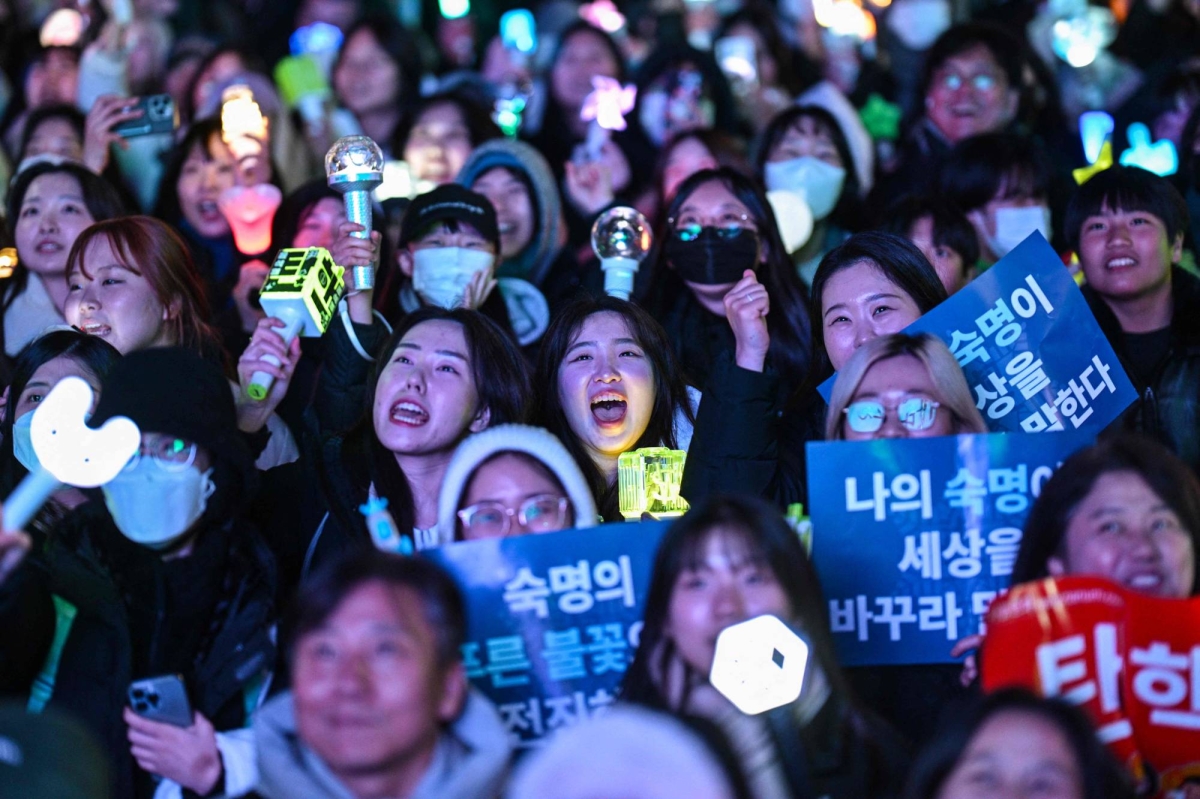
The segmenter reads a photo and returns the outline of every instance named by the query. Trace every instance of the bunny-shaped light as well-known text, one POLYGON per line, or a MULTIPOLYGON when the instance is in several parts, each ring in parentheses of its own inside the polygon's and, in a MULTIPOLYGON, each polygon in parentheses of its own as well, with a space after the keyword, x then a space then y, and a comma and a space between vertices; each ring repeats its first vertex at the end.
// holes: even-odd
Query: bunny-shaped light
POLYGON ((23 480, 4 503, 3 520, 6 529, 20 529, 30 521, 52 493, 62 485, 91 488, 98 487, 112 480, 139 449, 141 433, 135 423, 126 417, 113 417, 97 430, 85 424, 93 404, 92 388, 79 377, 66 377, 58 383, 34 412, 31 429, 31 440, 41 466, 23 480))

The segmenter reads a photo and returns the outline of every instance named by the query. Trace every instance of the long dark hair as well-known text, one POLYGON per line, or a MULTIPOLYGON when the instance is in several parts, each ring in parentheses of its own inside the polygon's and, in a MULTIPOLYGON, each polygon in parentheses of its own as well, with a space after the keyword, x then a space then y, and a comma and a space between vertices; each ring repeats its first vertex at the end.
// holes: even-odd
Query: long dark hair
POLYGON ((426 306, 402 318, 381 350, 366 391, 364 417, 354 429, 347 434, 342 459, 344 467, 364 497, 372 482, 379 497, 387 498, 399 531, 404 535, 414 530, 415 522, 411 489, 393 454, 381 444, 375 432, 372 412, 380 376, 391 360, 396 348, 406 334, 421 323, 432 321, 446 321, 456 323, 462 327, 480 407, 490 409, 490 425, 526 422, 532 389, 525 363, 515 343, 496 323, 477 311, 459 308, 450 310, 426 306))
MULTIPOLYGON (((1080 450, 1070 456, 1044 485, 1027 518, 1012 576, 1013 585, 1047 577, 1047 560, 1063 551, 1067 528, 1074 513, 1100 477, 1113 472, 1133 472, 1142 478, 1150 488, 1177 516, 1192 540, 1194 574, 1200 575, 1200 482, 1188 466, 1164 446, 1145 437, 1126 433, 1080 450)), ((1197 595, 1200 581, 1194 578, 1192 594, 1197 595)))
POLYGON ((399 90, 396 102, 401 111, 407 110, 420 96, 420 86, 422 67, 419 42, 409 32, 392 14, 372 13, 356 22, 345 34, 342 46, 338 53, 330 74, 335 75, 347 50, 345 44, 361 31, 368 31, 379 46, 398 67, 399 90))
MULTIPOLYGON (((7 197, 6 209, 8 229, 14 242, 20 212, 25 196, 34 180, 44 175, 58 173, 69 175, 79 183, 84 203, 96 223, 130 213, 118 191, 106 180, 79 164, 65 162, 60 164, 44 163, 36 164, 22 171, 14 178, 7 197)), ((18 263, 11 278, 4 282, 2 309, 7 310, 17 296, 21 294, 28 284, 29 270, 18 263)))
POLYGON ((792 128, 798 125, 802 119, 812 119, 828 133, 837 151, 845 172, 845 178, 839 200, 828 218, 844 230, 855 231, 862 227, 864 210, 860 196, 861 191, 855 159, 845 134, 837 120, 827 109, 816 105, 791 106, 774 116, 759 138, 755 148, 754 159, 755 174, 765 186, 765 168, 771 152, 792 128))
POLYGON ((409 112, 399 123, 393 136, 393 152, 398 158, 402 156, 412 131, 426 111, 435 106, 448 104, 458 109, 466 125, 473 149, 488 140, 502 138, 502 133, 491 117, 490 111, 474 98, 466 93, 455 89, 450 89, 424 97, 414 103, 409 112))
POLYGON ((213 137, 221 138, 221 122, 219 117, 211 117, 196 122, 189 127, 186 133, 169 153, 158 188, 154 216, 174 225, 178 225, 183 218, 182 209, 178 195, 178 183, 185 163, 192 150, 198 147, 204 154, 206 160, 213 160, 211 145, 213 137))
POLYGON ((760 280, 768 292, 772 306, 767 318, 771 338, 770 353, 779 371, 790 378, 791 384, 799 383, 809 370, 813 353, 812 324, 804 288, 782 242, 774 212, 762 191, 753 180, 728 167, 697 172, 682 183, 667 210, 663 227, 659 232, 657 239, 651 295, 687 290, 676 272, 668 267, 665 243, 667 237, 672 236, 671 223, 692 193, 706 183, 717 180, 749 210, 757 228, 760 242, 766 249, 766 263, 759 268, 760 280))
POLYGON ((46 363, 56 358, 65 357, 75 361, 102 382, 122 355, 102 338, 88 335, 77 330, 53 330, 33 340, 15 357, 7 404, 0 425, 0 485, 6 496, 28 472, 14 456, 12 428, 17 418, 17 407, 27 384, 37 370, 46 363))
POLYGON ((944 722, 913 766, 903 795, 905 799, 936 799, 976 734, 989 722, 1002 713, 1018 713, 1035 716, 1053 726, 1068 742, 1080 774, 1084 799, 1131 799, 1135 795, 1126 774, 1097 737, 1095 728, 1079 708, 1057 698, 1040 698, 1023 689, 1011 688, 975 699, 957 712, 944 715, 944 722))
POLYGON ((813 378, 822 381, 833 372, 823 340, 823 292, 830 279, 839 272, 862 263, 870 263, 913 300, 922 314, 927 313, 948 297, 947 292, 936 272, 920 250, 906 238, 897 234, 875 231, 867 231, 853 235, 845 242, 827 253, 820 263, 812 283, 812 338, 814 353, 814 368, 811 373, 813 378))
POLYGON ((621 317, 646 355, 652 368, 655 395, 649 423, 633 447, 662 446, 677 449, 674 423, 677 413, 682 412, 689 421, 694 421, 685 384, 666 333, 650 314, 633 303, 607 296, 601 297, 580 296, 566 305, 552 321, 544 337, 538 361, 535 380, 540 392, 536 416, 537 423, 556 435, 571 454, 587 480, 601 516, 607 520, 619 519, 616 485, 610 485, 569 425, 558 389, 558 376, 568 349, 588 318, 599 313, 612 312, 621 317))
POLYGON ((708 675, 697 675, 685 664, 685 691, 675 708, 660 682, 677 650, 667 633, 672 595, 681 573, 697 568, 703 561, 705 546, 713 534, 723 536, 751 562, 770 570, 787 596, 791 618, 784 620, 803 633, 810 647, 810 652, 830 690, 832 702, 840 706, 839 733, 855 736, 847 745, 870 748, 867 759, 878 767, 873 782, 879 783, 901 755, 891 750, 868 713, 860 707, 836 660, 827 611, 817 575, 796 534, 787 524, 777 508, 758 498, 741 495, 717 495, 689 511, 671 525, 660 542, 646 599, 644 622, 636 655, 621 684, 622 699, 675 713, 687 713, 688 686, 708 675))

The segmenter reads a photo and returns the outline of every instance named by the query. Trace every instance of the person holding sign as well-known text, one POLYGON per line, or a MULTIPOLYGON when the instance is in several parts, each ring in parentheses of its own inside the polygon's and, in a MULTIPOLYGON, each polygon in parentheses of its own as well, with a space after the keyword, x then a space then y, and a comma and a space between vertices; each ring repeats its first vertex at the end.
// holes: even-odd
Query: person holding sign
POLYGON ((961 369, 943 341, 928 333, 913 336, 897 333, 870 341, 857 351, 837 375, 828 412, 825 433, 826 440, 868 440, 880 438, 921 437, 989 432, 975 404, 961 369))
POLYGON ((848 687, 835 658, 824 605, 817 579, 798 537, 775 510, 758 500, 723 496, 696 507, 671 526, 660 543, 648 592, 645 618, 637 656, 627 672, 621 691, 624 700, 686 715, 697 715, 715 721, 731 740, 756 797, 790 796, 877 797, 897 796, 903 765, 903 748, 889 728, 861 707, 848 687), (775 615, 805 636, 811 652, 800 696, 786 711, 793 732, 803 747, 798 750, 780 746, 765 716, 746 716, 709 683, 717 637, 726 627, 765 614, 775 615))
POLYGON ((561 440, 586 478, 602 518, 609 521, 620 520, 617 475, 618 458, 624 452, 650 446, 679 449, 680 425, 692 426, 693 414, 687 391, 663 328, 644 310, 630 302, 606 296, 601 298, 581 297, 565 307, 551 323, 540 354, 535 381, 542 392, 537 413, 538 422, 561 440))
POLYGON ((248 788, 235 779, 249 763, 253 749, 222 732, 243 727, 275 662, 275 558, 242 513, 258 482, 251 454, 239 430, 229 385, 216 367, 184 348, 155 348, 126 355, 111 370, 89 424, 94 428, 120 415, 131 419, 141 432, 140 450, 114 480, 102 487, 103 497, 76 508, 54 531, 47 544, 7 579, 0 614, 4 638, 34 647, 43 667, 34 682, 23 687, 33 706, 71 710, 99 735, 109 757, 114 796, 148 796, 155 790, 152 774, 202 795, 218 790, 233 794, 248 788), (143 718, 124 705, 131 680, 180 674, 192 702, 191 722, 185 727, 143 718), (34 622, 51 631, 59 646, 37 636, 13 637, 34 622))
POLYGON ((814 387, 844 366, 857 349, 874 338, 900 331, 946 298, 946 290, 931 265, 913 244, 897 235, 867 231, 853 236, 825 257, 813 281, 813 365, 802 385, 784 405, 777 399, 779 374, 765 363, 772 336, 768 327, 769 303, 756 276, 747 272, 725 299, 726 312, 736 340, 735 363, 718 364, 706 386, 698 414, 691 458, 685 471, 682 493, 693 504, 716 492, 737 492, 769 497, 785 505, 805 500, 804 442, 821 439, 827 409, 814 387))
POLYGON ((595 526, 598 517, 592 495, 586 480, 568 451, 554 435, 541 428, 511 424, 496 426, 467 438, 457 449, 448 467, 439 498, 439 532, 441 540, 471 540, 513 536, 595 526))
POLYGON ((1151 435, 1166 444, 1194 470, 1200 467, 1200 319, 1194 310, 1200 306, 1200 280, 1178 266, 1189 221, 1187 204, 1168 180, 1136 167, 1115 166, 1096 175, 1079 187, 1068 208, 1065 227, 1070 245, 1077 251, 1086 280, 1084 296, 1140 397, 1122 419, 1125 427, 1151 435))

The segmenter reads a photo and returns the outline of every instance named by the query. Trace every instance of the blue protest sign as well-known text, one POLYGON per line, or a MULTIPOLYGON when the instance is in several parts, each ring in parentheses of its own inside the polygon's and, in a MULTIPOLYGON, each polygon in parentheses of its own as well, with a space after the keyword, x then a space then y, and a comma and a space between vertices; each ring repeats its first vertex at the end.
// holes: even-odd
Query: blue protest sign
POLYGON ((846 666, 951 662, 950 649, 961 638, 977 632, 995 593, 1008 587, 1029 506, 1059 462, 1091 440, 1077 431, 1042 435, 992 434, 845 442, 812 442, 807 445, 813 538, 812 555, 830 611, 831 625, 841 662, 846 666))
MULTIPOLYGON (((987 272, 906 328, 907 333, 930 332, 945 340, 962 368, 990 431, 1032 433, 1062 430, 1082 430, 1096 436, 1136 399, 1136 392, 1067 269, 1040 233, 1035 232, 987 272)), ((836 375, 818 388, 828 402, 836 375)))
POLYGON ((495 703, 517 746, 529 746, 558 729, 576 723, 612 703, 639 641, 645 599, 657 546, 669 522, 644 522, 607 525, 584 530, 458 543, 421 553, 442 565, 455 577, 467 601, 468 633, 462 656, 471 682, 495 703))

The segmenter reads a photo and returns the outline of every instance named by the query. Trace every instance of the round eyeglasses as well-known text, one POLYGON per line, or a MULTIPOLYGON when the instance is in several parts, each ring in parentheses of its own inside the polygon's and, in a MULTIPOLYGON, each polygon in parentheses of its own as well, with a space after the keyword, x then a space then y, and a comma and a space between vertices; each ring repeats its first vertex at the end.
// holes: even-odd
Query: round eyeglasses
POLYGON ((171 472, 183 471, 194 463, 198 446, 193 442, 173 436, 148 433, 143 435, 143 440, 141 445, 123 469, 128 470, 135 469, 144 453, 161 469, 171 472))
MULTIPOLYGON (((927 430, 934 424, 940 403, 926 398, 918 397, 910 397, 900 402, 895 409, 896 418, 906 429, 912 432, 927 430)), ((881 402, 873 400, 864 400, 851 403, 844 411, 849 426, 853 431, 864 434, 877 432, 883 425, 887 417, 888 411, 881 402)))
POLYGON ((526 500, 515 510, 498 502, 490 501, 481 502, 460 510, 457 514, 463 525, 465 531, 470 531, 473 537, 503 537, 509 535, 514 516, 521 527, 530 532, 549 532, 562 529, 566 523, 568 499, 557 495, 546 494, 532 497, 526 500))

